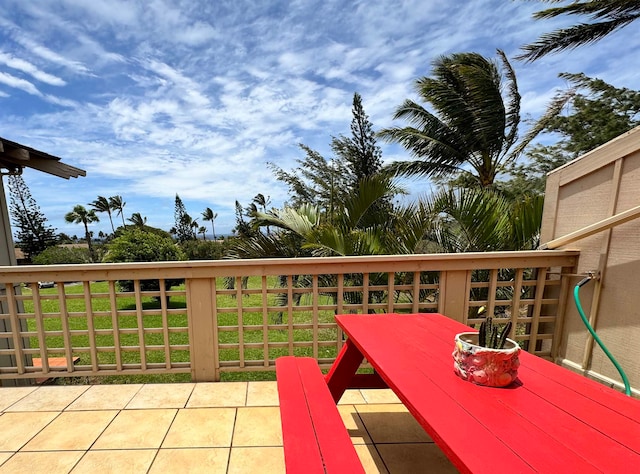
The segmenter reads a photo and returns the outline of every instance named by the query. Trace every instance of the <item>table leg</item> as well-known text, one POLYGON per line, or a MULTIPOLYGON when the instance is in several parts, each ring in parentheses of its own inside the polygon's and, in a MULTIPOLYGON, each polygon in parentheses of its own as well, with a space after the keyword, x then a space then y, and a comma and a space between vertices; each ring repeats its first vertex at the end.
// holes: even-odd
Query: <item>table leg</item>
POLYGON ((358 348, 347 339, 325 379, 335 402, 337 403, 346 390, 350 385, 352 379, 365 357, 360 352, 358 348))

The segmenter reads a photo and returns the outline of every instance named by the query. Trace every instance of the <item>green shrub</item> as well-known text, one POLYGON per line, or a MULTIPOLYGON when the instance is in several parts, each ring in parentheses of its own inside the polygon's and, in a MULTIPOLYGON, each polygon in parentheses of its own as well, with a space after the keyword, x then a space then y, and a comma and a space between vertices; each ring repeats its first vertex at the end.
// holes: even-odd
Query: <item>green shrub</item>
POLYGON ((228 248, 228 245, 226 241, 198 240, 188 240, 190 241, 185 241, 179 244, 185 255, 188 260, 215 260, 222 259, 225 255, 228 248))
MULTIPOLYGON (((127 262, 156 262, 185 260, 184 252, 169 237, 146 231, 139 228, 129 228, 111 242, 108 246, 108 251, 103 259, 104 263, 127 262)), ((159 287, 159 280, 143 280, 141 286, 143 291, 157 291, 159 287)), ((121 280, 117 283, 123 291, 133 291, 134 287, 133 280, 121 280)), ((184 280, 165 280, 165 289, 181 284, 184 280)))
POLYGON ((46 249, 33 258, 33 263, 39 265, 68 264, 81 264, 90 263, 90 258, 88 248, 74 247, 64 247, 54 246, 46 249))

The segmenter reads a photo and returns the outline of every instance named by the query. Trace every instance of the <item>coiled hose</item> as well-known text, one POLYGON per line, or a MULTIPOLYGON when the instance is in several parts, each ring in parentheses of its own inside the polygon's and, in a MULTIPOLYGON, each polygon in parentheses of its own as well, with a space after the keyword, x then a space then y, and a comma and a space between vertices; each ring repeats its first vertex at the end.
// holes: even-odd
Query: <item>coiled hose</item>
POLYGON ((579 296, 579 292, 580 288, 591 280, 591 277, 586 277, 577 284, 574 289, 574 298, 577 309, 583 322, 594 339, 614 365, 622 378, 625 388, 625 393, 627 396, 631 396, 631 389, 629 381, 623 369, 598 336, 586 317, 581 304, 579 296))

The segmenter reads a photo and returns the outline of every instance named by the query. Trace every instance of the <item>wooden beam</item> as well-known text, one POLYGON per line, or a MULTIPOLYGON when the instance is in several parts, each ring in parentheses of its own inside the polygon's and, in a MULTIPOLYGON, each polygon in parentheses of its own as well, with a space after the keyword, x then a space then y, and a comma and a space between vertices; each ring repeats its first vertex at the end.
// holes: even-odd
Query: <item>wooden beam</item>
POLYGON ((18 160, 23 161, 29 161, 30 157, 30 155, 29 151, 21 148, 17 148, 15 149, 9 150, 5 152, 4 151, 5 155, 18 160))

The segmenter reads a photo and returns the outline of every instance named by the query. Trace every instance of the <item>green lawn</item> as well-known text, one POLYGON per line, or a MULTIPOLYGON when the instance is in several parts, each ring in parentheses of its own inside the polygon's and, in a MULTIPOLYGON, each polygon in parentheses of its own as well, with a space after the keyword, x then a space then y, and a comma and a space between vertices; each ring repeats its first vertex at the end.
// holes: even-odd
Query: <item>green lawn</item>
MULTIPOLYGON (((65 286, 69 330, 79 332, 70 337, 74 353, 81 358, 77 365, 92 365, 89 352, 76 352, 76 348, 89 347, 89 336, 82 284, 65 286)), ((110 313, 111 307, 107 282, 96 282, 91 284, 93 322, 96 333, 96 346, 106 348, 114 346, 111 315, 99 315, 100 311, 110 313)), ((41 290, 47 348, 64 348, 63 330, 56 288, 41 290)), ((118 294, 117 300, 120 347, 139 346, 138 322, 135 297, 118 294)), ((168 374, 164 375, 140 375, 58 378, 55 383, 128 383, 183 382, 190 381, 190 374, 168 374)), ((169 335, 169 345, 189 345, 184 286, 172 288, 182 294, 171 296, 169 307, 173 313, 168 315, 169 327, 174 328, 169 335)), ((143 315, 144 340, 145 346, 163 345, 162 320, 160 313, 160 303, 152 297, 144 296, 142 300, 142 309, 156 314, 143 315)), ((232 330, 219 332, 219 343, 238 343, 240 336, 237 313, 218 313, 218 325, 232 330)), ((222 380, 275 380, 275 373, 271 371, 221 373, 222 380)), ((241 333, 245 343, 263 343, 264 330, 260 327, 256 329, 246 329, 241 333)), ((243 313, 243 326, 263 325, 262 309, 243 313)), ((282 329, 271 329, 266 332, 269 342, 287 342, 289 338, 285 323, 282 329)), ((165 363, 164 348, 158 350, 145 350, 147 363, 165 363)), ((242 307, 262 307, 262 294, 243 295, 242 307)), ((218 295, 217 308, 237 308, 237 302, 232 295, 218 295)), ((102 350, 97 353, 100 364, 114 364, 116 360, 115 350, 102 350)), ((244 360, 263 360, 263 347, 244 349, 244 360)), ((130 351, 120 351, 123 363, 141 363, 138 349, 130 351)), ((293 331, 293 341, 312 341, 312 329, 298 329, 293 331)), ((224 361, 239 360, 239 349, 220 349, 220 359, 224 361)), ((189 350, 171 350, 171 362, 189 362, 189 350)), ((295 311, 293 315, 294 323, 310 323, 312 318, 311 311, 295 311)), ((336 329, 321 329, 319 338, 322 342, 336 339, 336 329)), ((333 346, 317 348, 319 357, 335 357, 337 349, 333 346)), ((272 359, 288 353, 288 348, 270 348, 268 356, 272 359)), ((320 311, 320 322, 333 322, 333 311, 320 311)), ((295 355, 314 355, 311 347, 295 348, 295 355)), ((251 278, 249 282, 248 289, 260 289, 260 278, 251 278)), ((30 299, 23 302, 27 313, 33 312, 34 305, 30 299)), ((27 320, 29 331, 36 331, 35 319, 31 317, 27 320)), ((269 324, 274 325, 278 318, 278 313, 269 313, 269 324)), ((38 337, 31 337, 31 348, 39 347, 38 337)), ((275 295, 268 294, 268 305, 275 305, 275 295)), ((267 283, 269 288, 276 288, 274 276, 267 283)), ((51 350, 49 356, 63 356, 65 352, 55 353, 51 350)), ((321 297, 320 304, 328 303, 328 297, 321 297)), ((30 295, 30 289, 23 289, 23 295, 30 295)), ((219 281, 220 289, 223 281, 219 281)))

